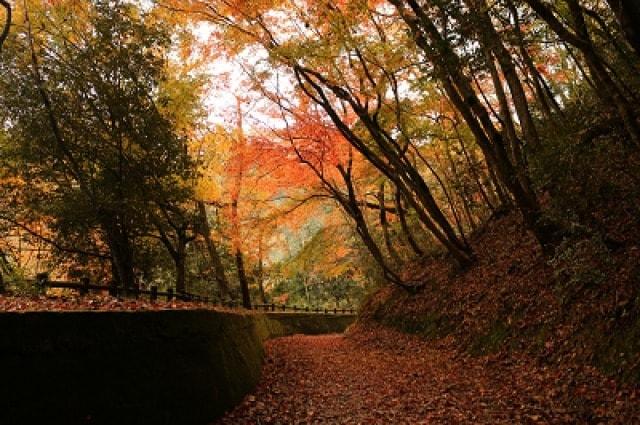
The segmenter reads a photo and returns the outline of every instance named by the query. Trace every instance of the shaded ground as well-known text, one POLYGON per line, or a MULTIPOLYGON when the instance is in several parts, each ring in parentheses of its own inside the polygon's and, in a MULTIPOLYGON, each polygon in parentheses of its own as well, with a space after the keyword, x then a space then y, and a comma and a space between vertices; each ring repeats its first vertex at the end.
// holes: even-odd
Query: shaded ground
POLYGON ((295 424, 299 423, 330 424, 453 424, 619 423, 623 424, 640 423, 635 390, 618 389, 613 381, 604 378, 595 371, 579 378, 568 378, 565 382, 562 370, 519 355, 474 357, 455 351, 447 340, 431 343, 384 328, 359 329, 347 335, 297 336, 276 339, 267 343, 267 358, 261 381, 255 391, 244 399, 241 405, 221 419, 217 424, 295 424))

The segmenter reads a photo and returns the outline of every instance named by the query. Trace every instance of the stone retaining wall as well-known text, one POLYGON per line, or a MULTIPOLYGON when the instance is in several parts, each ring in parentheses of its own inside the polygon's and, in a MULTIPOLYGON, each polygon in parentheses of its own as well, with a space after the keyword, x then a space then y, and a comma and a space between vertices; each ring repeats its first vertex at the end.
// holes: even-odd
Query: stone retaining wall
POLYGON ((255 385, 259 379, 263 357, 263 343, 265 339, 299 333, 313 334, 342 332, 354 320, 353 316, 332 316, 290 313, 244 314, 201 310, 193 311, 168 310, 141 312, 50 312, 0 313, 0 424, 151 424, 201 425, 210 422, 240 401, 255 385))

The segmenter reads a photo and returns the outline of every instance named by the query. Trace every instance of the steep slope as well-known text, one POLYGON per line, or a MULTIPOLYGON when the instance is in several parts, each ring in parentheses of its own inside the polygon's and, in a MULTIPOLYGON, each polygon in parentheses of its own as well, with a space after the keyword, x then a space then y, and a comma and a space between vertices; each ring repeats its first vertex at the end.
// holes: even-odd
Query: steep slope
POLYGON ((551 260, 543 257, 533 238, 525 232, 518 216, 511 214, 488 222, 484 228, 473 237, 472 244, 478 256, 478 263, 464 273, 454 270, 446 258, 432 258, 413 267, 423 271, 415 277, 425 284, 416 295, 389 286, 375 293, 363 307, 361 323, 375 322, 422 335, 430 340, 450 336, 457 346, 473 354, 504 353, 516 351, 531 354, 544 363, 560 364, 579 369, 590 363, 615 377, 640 383, 640 302, 638 291, 640 284, 640 248, 637 240, 638 230, 631 220, 615 233, 624 237, 609 245, 598 236, 586 235, 565 241, 551 260))

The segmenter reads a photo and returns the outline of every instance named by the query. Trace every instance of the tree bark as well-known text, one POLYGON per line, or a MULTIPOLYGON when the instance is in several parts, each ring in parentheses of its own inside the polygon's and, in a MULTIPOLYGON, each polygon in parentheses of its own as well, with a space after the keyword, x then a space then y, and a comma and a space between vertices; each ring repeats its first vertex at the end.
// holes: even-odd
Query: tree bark
POLYGON ((244 150, 245 138, 243 130, 243 125, 241 105, 241 100, 237 96, 237 124, 238 138, 236 144, 236 152, 235 163, 236 169, 234 177, 233 186, 231 190, 231 222, 232 242, 238 278, 242 296, 243 307, 251 310, 251 304, 248 281, 246 275, 242 250, 240 219, 238 209, 244 171, 244 150))
MULTIPOLYGON (((464 182, 463 182, 454 159, 448 145, 445 148, 445 155, 448 161, 452 175, 452 179, 455 186, 454 190, 457 194, 461 201, 463 209, 470 227, 469 227, 472 231, 476 231, 476 224, 471 211, 471 207, 468 199, 464 182)), ((460 233, 464 230, 460 224, 460 233)), ((462 233, 462 234, 464 238, 464 233, 462 233)))
POLYGON ((205 203, 201 201, 197 201, 198 213, 200 220, 199 230, 204 239, 211 263, 211 266, 214 273, 215 279, 222 297, 230 297, 230 286, 218 251, 211 237, 211 231, 208 220, 205 203))
POLYGON ((425 254, 423 251, 415 240, 409 228, 406 220, 405 211, 402 204, 402 193, 396 188, 395 194, 395 198, 396 208, 402 229, 408 242, 415 254, 420 257, 425 254))
POLYGON ((566 27, 555 15, 552 9, 540 0, 525 0, 528 5, 536 12, 541 19, 545 21, 561 40, 578 49, 583 55, 596 87, 596 93, 604 103, 616 111, 622 120, 633 143, 636 147, 640 146, 640 129, 632 106, 620 88, 608 73, 606 63, 593 44, 584 17, 582 9, 577 0, 566 0, 574 29, 575 33, 566 27))
POLYGON ((448 220, 441 210, 423 178, 407 157, 406 150, 401 147, 397 140, 391 136, 359 101, 351 96, 343 89, 333 84, 317 72, 295 65, 294 70, 300 86, 305 93, 326 111, 331 119, 338 129, 351 145, 356 149, 401 191, 410 205, 416 212, 420 221, 464 268, 473 262, 473 255, 470 249, 459 239, 448 220), (354 133, 351 129, 341 118, 330 102, 320 83, 326 87, 338 97, 350 105, 377 145, 382 156, 370 148, 367 143, 354 133), (314 93, 310 91, 307 85, 313 87, 314 93))
POLYGON ((176 293, 180 294, 182 293, 186 293, 186 243, 182 240, 178 240, 177 254, 174 259, 176 272, 176 293))
MULTIPOLYGON (((539 147, 540 143, 538 133, 532 118, 525 92, 521 83, 512 57, 504 45, 491 20, 491 18, 486 10, 486 0, 467 1, 472 8, 474 6, 480 11, 474 15, 478 27, 477 32, 482 43, 495 55, 509 88, 512 99, 522 128, 522 132, 527 143, 533 148, 539 147)), ((489 61, 492 61, 489 54, 489 61)))
POLYGON ((266 299, 264 287, 264 275, 263 254, 263 250, 262 233, 261 231, 258 249, 258 257, 257 272, 257 276, 256 276, 259 289, 260 296, 262 304, 266 304, 266 299))
POLYGON ((239 282, 241 290, 242 297, 243 307, 247 309, 251 309, 251 302, 249 290, 249 286, 245 271, 243 255, 240 250, 236 250, 235 255, 235 259, 239 282))
POLYGON ((479 192, 482 198, 489 209, 493 212, 495 211, 495 207, 489 198, 484 187, 479 174, 476 168, 477 164, 475 164, 466 148, 465 144, 461 137, 458 137, 458 139, 470 173, 473 177, 479 192))
POLYGON ((607 2, 614 13, 625 37, 638 56, 640 56, 640 3, 636 0, 607 0, 607 2))
POLYGON ((380 224, 382 228, 385 245, 390 256, 394 260, 398 262, 400 261, 400 258, 392 243, 390 234, 389 225, 386 214, 386 211, 384 207, 385 203, 385 186, 384 182, 380 184, 378 193, 377 197, 379 203, 381 207, 379 211, 379 218, 380 224))
POLYGON ((12 9, 10 3, 5 0, 0 0, 0 5, 4 8, 6 12, 5 21, 2 31, 0 33, 0 53, 2 52, 2 48, 4 43, 8 37, 12 20, 12 9))
POLYGON ((442 83, 450 100, 466 122, 483 152, 489 166, 494 167, 499 178, 512 194, 515 202, 522 214, 527 227, 535 236, 545 251, 549 253, 549 248, 557 239, 557 229, 553 226, 543 223, 540 205, 531 188, 528 179, 520 179, 516 168, 518 165, 511 162, 505 146, 504 139, 493 123, 489 114, 480 101, 468 78, 464 73, 460 58, 448 41, 444 39, 432 21, 416 0, 390 0, 410 29, 417 45, 425 54, 435 68, 435 73, 442 83), (404 4, 406 1, 414 15, 408 12, 404 4))
POLYGON ((121 285, 125 292, 133 291, 136 287, 136 280, 134 271, 133 252, 129 236, 121 224, 112 222, 104 224, 107 240, 115 271, 117 274, 116 280, 121 285))

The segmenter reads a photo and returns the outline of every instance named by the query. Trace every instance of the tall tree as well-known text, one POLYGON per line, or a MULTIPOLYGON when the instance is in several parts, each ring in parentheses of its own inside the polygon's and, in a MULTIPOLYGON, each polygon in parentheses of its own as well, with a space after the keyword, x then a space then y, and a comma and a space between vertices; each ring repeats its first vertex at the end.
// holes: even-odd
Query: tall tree
POLYGON ((160 83, 165 79, 165 55, 171 43, 169 30, 157 24, 148 25, 147 16, 133 5, 98 1, 93 3, 63 2, 25 10, 26 24, 8 46, 12 54, 3 56, 2 64, 0 104, 3 108, 3 121, 9 123, 6 130, 16 145, 16 160, 30 172, 20 175, 36 188, 42 188, 31 204, 39 213, 51 219, 53 229, 68 228, 86 235, 93 234, 108 248, 113 265, 113 278, 127 289, 136 286, 134 254, 136 240, 151 228, 150 214, 155 214, 156 203, 179 205, 188 199, 189 189, 183 183, 191 172, 184 139, 177 135, 172 121, 158 109, 160 83))
MULTIPOLYGON (((584 9, 578 0, 563 0, 569 15, 563 20, 556 12, 553 7, 539 0, 525 0, 526 2, 561 40, 580 51, 584 57, 585 62, 589 70, 596 87, 596 94, 601 98, 603 102, 617 112, 625 127, 634 145, 640 146, 640 127, 631 101, 625 93, 619 82, 610 73, 610 67, 605 57, 595 43, 585 17, 584 9)), ((633 12, 630 17, 634 16, 633 12)))
POLYGON ((613 11, 626 38, 635 51, 635 52, 640 57, 640 5, 637 1, 631 0, 607 0, 607 2, 613 11))
POLYGON ((230 171, 233 174, 230 192, 231 203, 230 208, 231 230, 231 235, 236 268, 242 296, 243 307, 251 309, 251 303, 248 278, 246 274, 244 256, 242 249, 242 240, 239 210, 239 204, 244 174, 246 165, 245 160, 245 147, 246 143, 243 125, 241 100, 237 97, 237 127, 234 150, 233 164, 230 171))
POLYGON ((462 60, 450 42, 443 34, 443 30, 438 28, 428 13, 432 13, 430 1, 421 6, 416 0, 390 0, 412 32, 416 45, 423 51, 433 67, 435 77, 441 81, 451 102, 461 114, 480 146, 490 167, 494 168, 501 181, 511 193, 528 226, 545 249, 549 249, 558 236, 557 228, 544 220, 540 204, 535 195, 525 171, 520 168, 524 165, 511 161, 503 134, 491 118, 491 114, 483 104, 473 86, 470 76, 465 73, 462 60))

